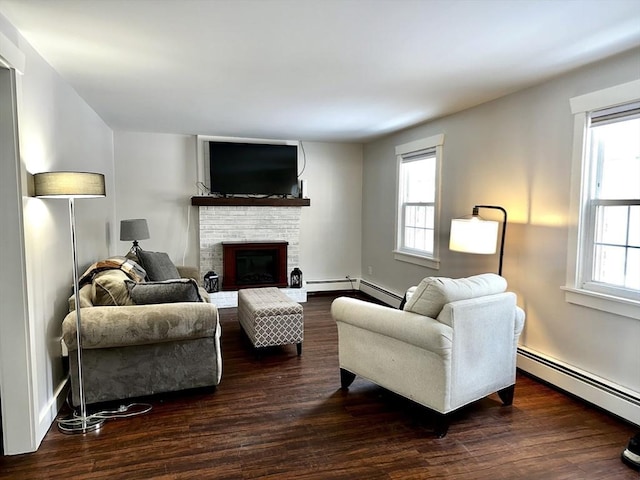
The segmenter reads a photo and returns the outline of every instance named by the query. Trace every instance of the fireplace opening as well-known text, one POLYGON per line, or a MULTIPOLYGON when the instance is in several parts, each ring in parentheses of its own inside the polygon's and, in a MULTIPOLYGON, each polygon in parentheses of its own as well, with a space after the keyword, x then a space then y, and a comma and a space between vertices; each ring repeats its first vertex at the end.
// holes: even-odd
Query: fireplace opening
POLYGON ((277 276, 277 250, 241 250, 236 253, 236 279, 238 285, 267 284, 273 284, 277 276))
POLYGON ((288 286, 287 277, 287 248, 288 242, 222 242, 223 250, 223 272, 222 290, 236 290, 240 288, 260 287, 269 286, 284 287, 288 286))

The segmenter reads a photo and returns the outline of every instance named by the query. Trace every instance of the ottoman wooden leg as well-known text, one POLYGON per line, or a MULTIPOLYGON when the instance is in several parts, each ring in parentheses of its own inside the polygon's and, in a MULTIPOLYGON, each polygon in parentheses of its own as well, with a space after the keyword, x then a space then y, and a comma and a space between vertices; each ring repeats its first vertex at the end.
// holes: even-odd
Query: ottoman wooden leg
POLYGON ((300 342, 296 344, 297 350, 297 355, 300 356, 301 356, 302 350, 302 343, 300 342))

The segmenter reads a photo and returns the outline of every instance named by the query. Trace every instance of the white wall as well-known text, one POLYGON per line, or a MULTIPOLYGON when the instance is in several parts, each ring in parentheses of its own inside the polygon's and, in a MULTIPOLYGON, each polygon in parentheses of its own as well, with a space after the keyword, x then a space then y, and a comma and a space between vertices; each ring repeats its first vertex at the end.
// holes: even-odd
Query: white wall
POLYGON ((198 265, 198 214, 197 207, 192 207, 190 201, 191 196, 196 195, 196 143, 195 136, 126 132, 114 132, 114 148, 116 171, 116 217, 117 254, 124 255, 130 249, 132 242, 119 242, 119 222, 124 219, 146 218, 149 226, 150 239, 140 241, 141 247, 146 250, 167 252, 172 260, 179 265, 190 265, 198 265))
MULTIPOLYGON (((60 349, 61 323, 67 311, 67 299, 72 292, 72 263, 69 224, 68 202, 63 200, 39 199, 28 197, 27 181, 21 183, 25 266, 27 283, 28 319, 26 344, 18 340, 0 352, 0 363, 20 366, 1 378, 3 419, 29 411, 34 425, 21 425, 22 429, 33 429, 27 434, 12 428, 4 432, 5 453, 17 453, 35 450, 46 433, 58 410, 59 394, 65 378, 60 349), (19 390, 12 388, 20 382, 11 377, 29 378, 30 389, 19 390), (8 403, 21 406, 19 412, 7 410, 8 403)), ((18 79, 18 118, 21 176, 26 180, 28 173, 58 170, 96 171, 105 174, 108 199, 77 200, 76 205, 78 256, 81 270, 98 258, 108 255, 112 241, 114 209, 114 187, 112 131, 30 46, 4 18, 0 15, 0 30, 26 57, 25 72, 18 79)), ((15 280, 2 271, 2 286, 15 280)), ((6 318, 0 309, 1 323, 18 321, 15 317, 6 318)), ((20 228, 19 225, 3 224, 3 228, 20 228)))
MULTIPOLYGON (((305 281, 318 283, 309 285, 309 291, 324 290, 323 283, 329 280, 344 280, 346 275, 356 278, 360 277, 361 271, 360 251, 361 241, 362 183, 362 146, 358 144, 340 144, 303 142, 307 158, 307 164, 301 178, 307 180, 307 195, 311 200, 311 206, 302 208, 300 240, 300 265, 305 281)), ((336 286, 327 285, 327 289, 337 289, 336 286)), ((337 288, 349 288, 348 283, 337 288)))
MULTIPOLYGON (((198 208, 190 206, 190 197, 199 194, 196 184, 197 180, 196 137, 180 135, 124 132, 115 132, 115 146, 117 198, 116 210, 118 222, 126 218, 148 218, 151 239, 140 242, 144 249, 167 252, 174 262, 182 264, 184 255, 186 265, 199 265, 198 208)), ((357 278, 360 271, 362 149, 360 145, 303 142, 308 164, 300 177, 308 181, 308 195, 311 199, 311 206, 302 208, 300 232, 300 264, 305 280, 320 281, 343 278, 348 274, 357 278)), ((118 242, 118 252, 124 255, 130 246, 130 242, 118 242)))
MULTIPOLYGON (((565 284, 573 120, 568 101, 571 97, 637 79, 640 51, 636 49, 515 94, 384 138, 365 146, 363 201, 363 237, 362 260, 364 278, 399 294, 425 276, 436 275, 458 277, 497 269, 498 257, 473 255, 447 251, 450 218, 471 214, 472 206, 479 204, 501 205, 508 210, 509 220, 503 273, 527 314, 526 326, 520 341, 525 346, 633 392, 640 398, 640 322, 566 303, 560 287, 565 284), (442 173, 441 266, 439 272, 393 260, 395 189, 395 167, 394 146, 439 133, 445 133, 444 156, 442 173), (373 275, 367 275, 367 266, 372 266, 373 275)), ((480 215, 497 219, 490 210, 483 210, 480 215)))

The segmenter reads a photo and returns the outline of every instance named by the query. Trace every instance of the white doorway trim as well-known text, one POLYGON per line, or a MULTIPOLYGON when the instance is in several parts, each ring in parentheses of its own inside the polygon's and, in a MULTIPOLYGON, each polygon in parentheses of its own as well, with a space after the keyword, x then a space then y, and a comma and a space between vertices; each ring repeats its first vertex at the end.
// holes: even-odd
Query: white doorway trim
POLYGON ((3 34, 0 38, 0 196, 1 200, 0 219, 1 230, 0 269, 0 321, 0 389, 3 443, 3 454, 15 454, 36 451, 39 442, 37 432, 38 427, 30 347, 31 337, 28 303, 23 216, 23 197, 25 193, 19 150, 17 112, 17 75, 13 63, 17 62, 19 69, 24 72, 24 56, 3 34))

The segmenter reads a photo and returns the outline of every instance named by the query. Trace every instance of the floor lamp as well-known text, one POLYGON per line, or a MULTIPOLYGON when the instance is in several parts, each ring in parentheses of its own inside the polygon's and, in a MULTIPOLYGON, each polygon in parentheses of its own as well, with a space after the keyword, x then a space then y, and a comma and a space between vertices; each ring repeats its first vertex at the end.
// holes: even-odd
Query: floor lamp
POLYGON ((505 209, 499 206, 487 205, 477 205, 473 207, 472 215, 462 218, 451 220, 451 227, 449 249, 455 251, 479 254, 494 254, 496 251, 496 246, 499 222, 482 219, 479 215, 479 209, 483 208, 500 210, 503 215, 503 225, 500 244, 499 265, 498 274, 502 275, 503 258, 505 239, 507 224, 507 213, 505 209))
POLYGON ((41 172, 34 175, 34 189, 36 197, 47 198, 68 198, 69 208, 71 241, 73 264, 73 288, 75 299, 78 383, 80 404, 80 415, 74 413, 70 418, 58 420, 58 427, 61 432, 70 434, 83 433, 99 429, 105 420, 101 418, 87 417, 82 368, 82 329, 79 290, 79 281, 76 243, 74 201, 77 198, 106 197, 104 175, 96 173, 80 172, 61 172, 41 172))

